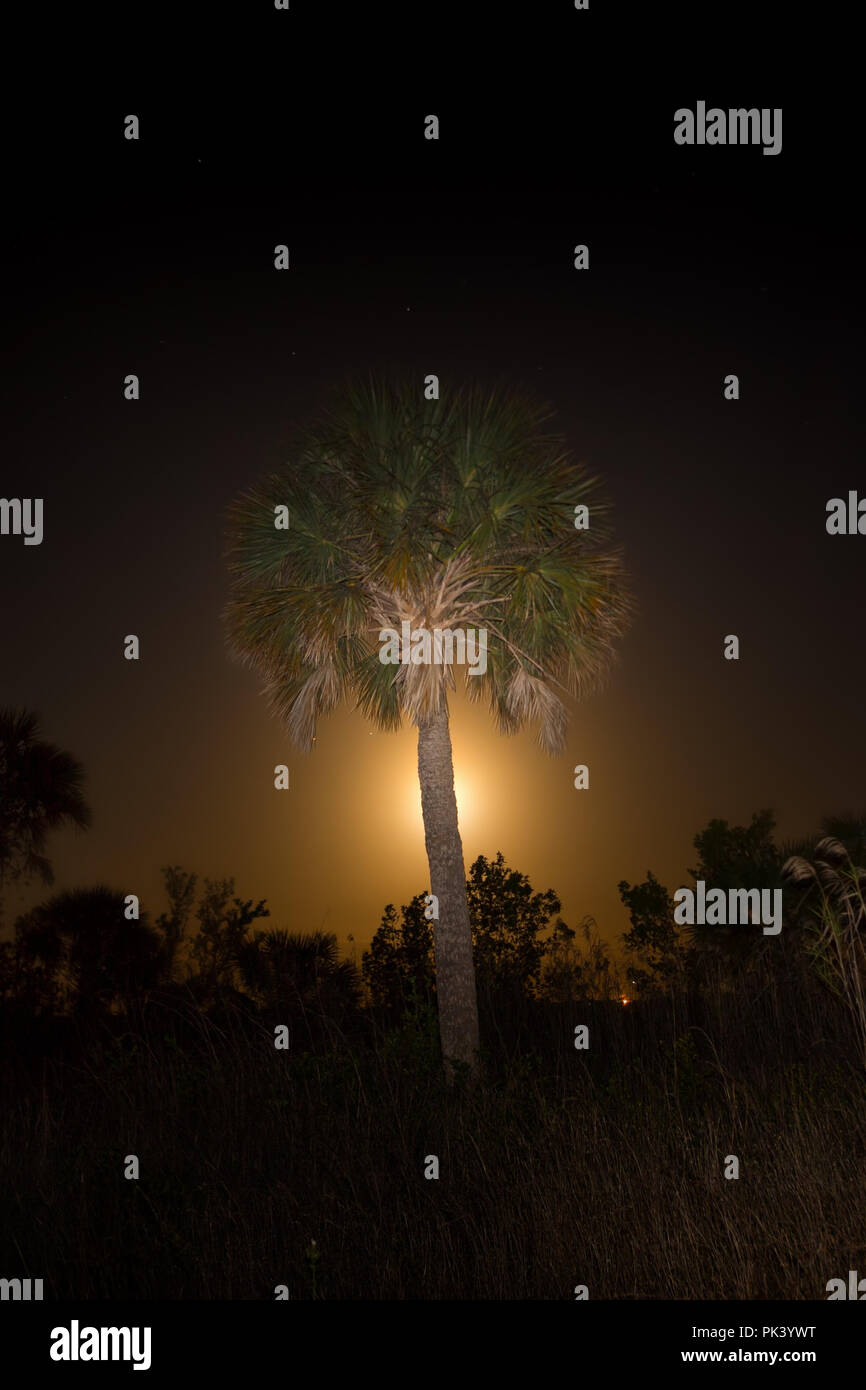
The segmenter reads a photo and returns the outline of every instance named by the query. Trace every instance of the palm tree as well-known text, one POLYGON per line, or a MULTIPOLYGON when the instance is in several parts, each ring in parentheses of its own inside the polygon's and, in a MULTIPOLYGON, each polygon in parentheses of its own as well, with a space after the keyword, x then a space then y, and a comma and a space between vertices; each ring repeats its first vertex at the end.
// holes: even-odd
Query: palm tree
POLYGON ((53 1003, 69 1005, 79 1015, 97 1012, 118 1003, 128 1008, 132 1000, 156 986, 165 969, 165 950, 160 934, 151 926, 145 913, 137 920, 125 919, 125 894, 102 884, 92 888, 68 890, 55 896, 20 916, 15 923, 15 953, 18 978, 26 993, 35 981, 37 994, 46 995, 53 1003))
POLYGON ((351 961, 339 959, 339 948, 336 934, 318 931, 306 934, 277 929, 269 932, 258 932, 238 949, 237 958, 244 983, 260 1004, 270 1010, 285 1009, 292 1018, 301 1017, 312 1038, 311 1022, 328 1019, 342 1026, 351 1020, 357 1008, 360 994, 360 979, 357 969, 351 961))
POLYGON ((434 941, 441 1042, 449 1076, 455 1062, 476 1071, 478 1024, 469 909, 454 787, 447 690, 455 688, 453 665, 445 661, 388 665, 380 657, 384 630, 484 630, 487 635, 487 672, 465 677, 469 699, 486 696, 500 732, 510 734, 534 722, 539 744, 552 755, 564 749, 568 715, 565 699, 589 690, 608 669, 616 639, 627 629, 631 605, 618 552, 610 548, 606 506, 591 479, 548 426, 551 408, 515 392, 469 387, 444 401, 423 399, 419 384, 372 379, 346 388, 316 424, 299 437, 294 459, 241 496, 230 510, 229 560, 232 588, 225 619, 232 651, 262 677, 266 696, 299 748, 310 750, 319 718, 330 713, 346 694, 380 730, 398 729, 405 716, 418 728, 418 768, 431 891, 439 901, 434 941), (589 529, 577 528, 579 506, 589 507, 589 529), (288 507, 289 529, 279 529, 280 509, 288 507))
POLYGON ((53 871, 44 851, 48 832, 68 822, 85 829, 90 824, 91 814, 83 796, 84 770, 74 758, 54 745, 40 740, 38 716, 30 711, 0 708, 0 889, 8 883, 37 877, 47 884, 53 883, 53 871))

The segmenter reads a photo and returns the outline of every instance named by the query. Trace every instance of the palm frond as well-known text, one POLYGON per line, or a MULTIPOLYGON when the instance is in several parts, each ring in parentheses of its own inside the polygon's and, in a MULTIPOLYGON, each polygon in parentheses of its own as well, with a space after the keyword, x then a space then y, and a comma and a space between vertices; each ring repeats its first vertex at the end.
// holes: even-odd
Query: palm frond
POLYGON ((228 558, 232 589, 224 617, 231 651, 263 676, 268 700, 300 747, 310 747, 317 721, 348 694, 380 728, 396 728, 402 716, 419 723, 441 707, 458 674, 450 663, 381 665, 376 636, 383 628, 487 632, 487 673, 464 676, 469 698, 486 695, 502 731, 536 723, 540 745, 552 753, 562 749, 567 729, 567 700, 597 687, 613 663, 617 641, 627 631, 634 610, 620 554, 609 545, 608 506, 597 485, 550 427, 550 405, 509 390, 467 387, 443 401, 425 401, 415 382, 369 379, 349 383, 303 436, 294 459, 242 494, 229 512, 228 558), (572 509, 580 503, 590 507, 590 531, 575 529, 572 509), (289 530, 273 526, 277 506, 289 508, 289 530))

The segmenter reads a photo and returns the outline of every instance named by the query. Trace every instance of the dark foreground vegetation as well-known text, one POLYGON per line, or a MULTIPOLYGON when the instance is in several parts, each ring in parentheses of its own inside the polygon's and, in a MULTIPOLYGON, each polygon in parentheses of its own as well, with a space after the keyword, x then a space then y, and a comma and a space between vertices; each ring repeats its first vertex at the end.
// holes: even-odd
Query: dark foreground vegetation
MULTIPOLYGON (((744 925, 678 924, 674 895, 656 876, 618 886, 630 920, 620 969, 589 918, 574 930, 559 918, 560 901, 497 858, 475 860, 466 883, 483 1047, 481 1071, 442 1067, 430 898, 422 892, 399 911, 389 905, 359 967, 340 956, 336 936, 261 929, 267 906, 235 895, 234 880, 208 881, 175 866, 164 871, 166 908, 153 920, 134 899, 105 886, 56 894, 18 918, 0 952, 0 1279, 42 1279, 46 1298, 169 1299, 572 1299, 579 1288, 597 1298, 813 1299, 826 1297, 827 1282, 866 1267, 866 814, 829 818, 801 845, 776 846, 770 811, 741 827, 714 819, 695 839, 694 884, 780 895, 780 930, 765 933, 757 907, 744 925)), ((53 877, 44 842, 57 825, 88 825, 79 764, 39 737, 34 715, 0 710, 0 885, 53 877)))
MULTIPOLYGON (((747 930, 688 935, 671 930, 658 880, 619 889, 632 915, 630 971, 620 978, 589 923, 577 934, 553 917, 560 903, 497 860, 476 860, 469 878, 485 1056, 481 1085, 446 1085, 440 1054, 429 932, 421 895, 399 913, 389 907, 360 971, 338 956, 335 938, 250 930, 266 909, 233 897, 233 884, 207 884, 199 900, 193 876, 168 872, 169 909, 154 926, 135 923, 135 970, 111 933, 122 905, 108 894, 62 895, 21 920, 3 958, 0 1272, 43 1279, 50 1298, 271 1299, 282 1284, 293 1299, 571 1299, 582 1284, 592 1298, 825 1298, 826 1281, 866 1267, 866 1078, 853 972, 862 970, 862 921, 844 910, 845 866, 858 851, 848 836, 849 850, 826 836, 801 864, 778 938, 747 930), (125 1177, 131 1155, 139 1159, 138 1179, 125 1177), (586 1048, 574 1046, 580 1025, 589 1028, 586 1048), (281 1025, 289 1028, 289 1047, 277 1047, 281 1025)), ((702 865, 723 879, 723 855, 764 853, 773 821, 756 817, 749 828, 714 825, 696 839, 702 865)), ((772 881, 781 850, 763 866, 772 881)))
POLYGON ((268 1299, 284 1283, 293 1298, 571 1298, 578 1283, 594 1298, 822 1298, 827 1279, 866 1267, 866 1091, 852 1031, 813 985, 798 995, 763 971, 732 993, 676 994, 627 1007, 613 1003, 539 1004, 485 1019, 490 1081, 471 1095, 443 1084, 435 1019, 426 1011, 385 1035, 350 1038, 337 1031, 305 1051, 276 1051, 268 1025, 236 1007, 209 1016, 178 1001, 154 1001, 140 1018, 117 1020, 87 1040, 70 1026, 53 1028, 21 1059, 4 1037, 1 1220, 3 1270, 44 1278, 51 1297, 268 1299), (592 1047, 580 1054, 571 1045, 575 1021, 589 1024, 592 1047), (134 1153, 141 1163, 138 1181, 124 1179, 125 1158, 134 1153), (724 1179, 725 1158, 739 1156, 740 1179, 724 1179), (425 1159, 439 1156, 439 1180, 424 1179, 425 1159))

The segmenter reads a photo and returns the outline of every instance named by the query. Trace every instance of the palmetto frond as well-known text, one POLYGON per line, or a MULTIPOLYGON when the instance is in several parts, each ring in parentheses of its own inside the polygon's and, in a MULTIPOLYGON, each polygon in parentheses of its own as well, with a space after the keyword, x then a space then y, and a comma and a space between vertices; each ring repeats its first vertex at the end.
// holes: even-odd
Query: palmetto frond
POLYGON ((550 753, 562 749, 567 725, 566 697, 584 693, 605 675, 632 612, 619 554, 609 546, 605 507, 595 483, 569 455, 562 440, 548 430, 549 408, 514 393, 469 388, 446 401, 424 401, 416 384, 383 384, 373 379, 347 388, 317 427, 300 438, 294 459, 241 497, 231 510, 229 554, 232 588, 226 619, 231 649, 262 676, 268 698, 299 746, 309 749, 319 719, 347 695, 381 728, 397 728, 404 715, 417 723, 439 710, 456 673, 447 663, 383 665, 379 658, 381 629, 484 630, 487 634, 487 672, 465 677, 470 698, 486 696, 501 731, 511 733, 528 723, 537 723, 539 741, 550 753), (575 530, 573 509, 580 504, 590 507, 590 530, 575 530), (275 507, 289 510, 289 530, 274 527, 275 507))

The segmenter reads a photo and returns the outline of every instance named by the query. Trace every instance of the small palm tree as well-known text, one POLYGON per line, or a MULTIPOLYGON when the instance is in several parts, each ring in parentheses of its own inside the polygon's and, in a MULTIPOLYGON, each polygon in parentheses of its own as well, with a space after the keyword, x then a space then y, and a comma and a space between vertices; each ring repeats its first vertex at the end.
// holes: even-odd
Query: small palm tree
POLYGON ((306 934, 277 929, 269 932, 259 932, 239 948, 237 959, 245 986, 266 1009, 286 1009, 290 1017, 301 1016, 309 1031, 311 1020, 329 1019, 341 1026, 351 1020, 358 1006, 360 994, 360 976, 353 962, 339 959, 339 947, 336 935, 319 931, 306 934))
POLYGON ((228 636, 234 653, 261 675, 268 700, 299 748, 310 750, 319 718, 330 713, 346 694, 380 730, 398 729, 405 716, 418 728, 418 769, 432 894, 439 900, 434 939, 441 1040, 446 1063, 477 1067, 478 1027, 470 922, 454 785, 447 693, 456 684, 449 662, 385 664, 379 654, 384 630, 484 630, 487 635, 487 672, 465 676, 470 699, 486 697, 500 732, 509 734, 534 723, 539 744, 552 755, 564 747, 568 715, 566 700, 591 688, 607 670, 617 640, 627 629, 631 607, 619 554, 608 545, 607 510, 594 480, 570 457, 562 438, 549 430, 550 408, 511 391, 468 388, 445 401, 423 399, 417 383, 388 384, 372 380, 347 387, 319 422, 299 439, 294 459, 239 498, 230 511, 228 636), (290 526, 279 530, 275 520, 287 506, 290 526))
POLYGON ((53 871, 44 851, 49 831, 69 823, 85 829, 90 824, 91 814, 83 796, 84 770, 74 758, 54 745, 40 740, 38 715, 28 711, 5 708, 0 711, 0 891, 5 884, 38 878, 47 885, 53 883, 53 871))
POLYGON ((26 990, 29 980, 48 986, 48 992, 55 1001, 83 1014, 119 1004, 129 1008, 131 1001, 156 986, 164 970, 165 956, 162 940, 145 915, 133 921, 125 918, 125 893, 100 884, 92 888, 69 890, 56 895, 18 918, 14 927, 17 973, 26 990))

